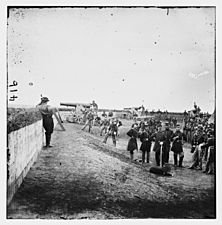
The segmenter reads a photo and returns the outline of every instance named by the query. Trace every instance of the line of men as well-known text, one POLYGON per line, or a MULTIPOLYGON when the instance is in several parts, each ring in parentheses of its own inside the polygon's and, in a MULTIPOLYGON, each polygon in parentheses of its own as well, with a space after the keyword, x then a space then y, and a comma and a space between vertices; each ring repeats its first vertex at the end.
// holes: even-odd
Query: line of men
MULTIPOLYGON (((144 124, 133 124, 131 130, 127 134, 130 138, 128 143, 127 150, 130 151, 130 157, 133 161, 133 154, 134 150, 138 150, 137 143, 136 139, 139 138, 141 142, 140 150, 142 151, 142 163, 145 163, 145 157, 147 163, 149 163, 151 147, 153 141, 155 142, 154 145, 153 150, 155 153, 155 157, 156 165, 160 167, 160 159, 161 147, 162 149, 162 165, 169 163, 169 155, 170 149, 174 154, 174 165, 176 166, 183 167, 183 161, 184 157, 183 144, 186 140, 186 137, 183 132, 180 131, 180 125, 177 125, 174 133, 169 127, 169 124, 167 123, 163 132, 162 130, 162 126, 159 124, 156 132, 152 133, 149 126, 144 126, 144 124)), ((192 141, 192 147, 191 151, 193 154, 193 160, 192 165, 188 168, 193 169, 198 169, 202 170, 202 164, 204 158, 206 162, 206 166, 203 172, 209 174, 214 174, 215 148, 215 137, 213 129, 208 131, 207 136, 203 131, 203 127, 199 125, 197 132, 196 132, 192 141)))
POLYGON ((149 126, 143 126, 143 124, 137 125, 139 124, 133 124, 131 130, 127 134, 130 138, 128 145, 127 150, 130 151, 130 157, 133 161, 133 151, 137 149, 136 138, 139 138, 141 142, 140 150, 142 151, 142 163, 145 163, 145 157, 147 163, 149 163, 151 147, 153 141, 155 142, 154 145, 153 150, 155 153, 155 157, 156 165, 160 167, 160 161, 162 161, 162 166, 167 163, 169 163, 169 154, 170 150, 174 152, 174 165, 177 166, 182 167, 182 164, 184 156, 183 149, 182 145, 183 145, 184 134, 180 131, 180 127, 178 124, 175 133, 170 129, 168 123, 166 123, 164 131, 162 131, 162 125, 158 123, 157 131, 152 132, 149 126), (162 160, 160 160, 161 149, 162 147, 162 160), (172 141, 172 147, 170 146, 172 141))

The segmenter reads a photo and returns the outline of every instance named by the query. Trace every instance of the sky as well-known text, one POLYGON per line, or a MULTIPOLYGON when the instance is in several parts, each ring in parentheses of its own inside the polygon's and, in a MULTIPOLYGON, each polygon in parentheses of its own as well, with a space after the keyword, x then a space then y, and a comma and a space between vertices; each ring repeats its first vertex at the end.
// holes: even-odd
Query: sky
POLYGON ((179 112, 192 109, 194 100, 203 111, 213 113, 215 106, 215 8, 172 8, 168 9, 153 8, 57 8, 12 8, 9 15, 7 36, 8 46, 8 86, 17 81, 16 92, 10 92, 14 88, 9 86, 8 93, 9 98, 14 94, 18 97, 13 101, 9 101, 10 104, 37 105, 40 101, 40 95, 47 96, 50 100, 49 104, 57 106, 62 102, 77 102, 88 103, 95 100, 100 108, 119 109, 143 105, 149 110, 165 110, 179 112))

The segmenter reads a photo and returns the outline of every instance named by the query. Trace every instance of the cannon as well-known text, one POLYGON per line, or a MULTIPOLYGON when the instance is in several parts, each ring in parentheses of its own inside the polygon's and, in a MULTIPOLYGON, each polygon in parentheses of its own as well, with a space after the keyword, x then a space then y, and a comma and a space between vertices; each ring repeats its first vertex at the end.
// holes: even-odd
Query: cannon
POLYGON ((83 103, 60 103, 61 106, 65 106, 69 107, 67 106, 74 107, 80 107, 81 106, 85 108, 90 108, 90 104, 91 106, 90 102, 89 104, 83 103))

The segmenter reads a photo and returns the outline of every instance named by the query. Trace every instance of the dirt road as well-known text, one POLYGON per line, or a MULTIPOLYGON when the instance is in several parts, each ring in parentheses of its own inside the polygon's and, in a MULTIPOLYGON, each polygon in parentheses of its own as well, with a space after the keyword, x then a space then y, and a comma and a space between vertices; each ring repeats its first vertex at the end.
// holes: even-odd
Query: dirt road
MULTIPOLYGON (((9 207, 7 213, 7 218, 18 218, 67 219, 104 219, 127 218, 215 218, 215 203, 214 176, 204 174, 200 171, 193 171, 186 168, 176 168, 172 170, 173 177, 167 177, 159 176, 149 173, 149 167, 154 164, 154 152, 151 153, 151 159, 152 163, 142 165, 137 162, 130 162, 128 152, 125 150, 127 141, 125 134, 126 127, 121 128, 117 148, 112 147, 111 138, 106 145, 102 143, 102 137, 100 137, 98 127, 94 127, 93 135, 82 131, 80 125, 69 123, 64 123, 66 130, 65 132, 60 131, 58 126, 54 132, 52 142, 54 147, 42 150, 37 161, 33 166, 27 175, 9 207)), ((184 166, 189 166, 191 158, 190 150, 185 148, 185 159, 184 166)), ((172 164, 172 154, 171 156, 170 161, 172 164)))

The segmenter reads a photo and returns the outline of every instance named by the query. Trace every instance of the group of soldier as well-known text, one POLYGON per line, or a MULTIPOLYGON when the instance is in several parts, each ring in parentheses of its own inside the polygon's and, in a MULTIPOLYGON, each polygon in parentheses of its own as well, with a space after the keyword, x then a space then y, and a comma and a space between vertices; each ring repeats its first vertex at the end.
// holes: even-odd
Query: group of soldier
POLYGON ((122 127, 122 122, 118 119, 114 117, 108 116, 106 115, 108 114, 103 113, 103 119, 102 119, 96 115, 95 111, 94 111, 91 109, 89 109, 86 114, 86 120, 85 124, 82 129, 83 130, 85 130, 88 126, 88 132, 90 132, 92 131, 92 127, 95 122, 100 126, 100 136, 102 136, 104 132, 105 133, 105 137, 104 138, 103 143, 106 143, 109 137, 111 137, 113 142, 113 145, 116 146, 116 139, 118 135, 118 130, 121 125, 122 127))
MULTIPOLYGON (((153 150, 155 153, 156 166, 163 166, 169 163, 169 154, 171 150, 173 153, 174 166, 183 167, 184 152, 183 147, 184 142, 188 142, 192 144, 191 151, 193 154, 193 162, 189 168, 202 170, 203 160, 206 160, 206 166, 204 172, 212 174, 214 170, 215 138, 214 131, 211 125, 208 125, 205 120, 198 120, 197 117, 193 119, 195 125, 193 135, 188 136, 185 129, 181 127, 181 125, 177 124, 173 132, 169 122, 164 123, 164 131, 161 121, 153 119, 153 118, 146 122, 134 123, 131 128, 127 133, 130 138, 128 142, 127 149, 130 153, 131 160, 133 160, 134 154, 134 150, 140 149, 142 152, 142 163, 150 163, 150 155, 152 142, 154 142, 153 150), (137 139, 139 139, 141 143, 140 148, 138 148, 137 139), (204 121, 205 127, 201 124, 204 121)), ((100 130, 100 136, 106 133, 102 143, 106 143, 109 137, 111 137, 115 147, 119 128, 122 124, 121 121, 116 118, 110 117, 104 114, 102 119, 99 120, 100 130)), ((90 133, 95 118, 92 110, 89 110, 86 116, 86 122, 82 130, 84 130, 88 125, 90 133)))
MULTIPOLYGON (((133 159, 134 150, 138 150, 137 138, 139 138, 141 143, 140 148, 142 152, 142 163, 145 163, 145 157, 148 164, 150 160, 150 154, 152 142, 154 142, 153 150, 155 153, 155 160, 157 166, 163 166, 169 163, 169 154, 171 150, 173 152, 174 166, 183 167, 183 163, 184 155, 183 145, 187 140, 186 135, 181 131, 181 127, 178 123, 174 132, 170 129, 168 123, 165 124, 165 128, 166 129, 162 130, 162 125, 157 123, 156 128, 153 133, 153 127, 148 125, 150 123, 145 124, 144 122, 139 123, 141 124, 134 123, 131 129, 126 133, 130 138, 128 142, 127 150, 130 152, 130 157, 132 161, 133 159)), ((214 173, 215 155, 215 135, 213 129, 208 129, 206 134, 203 129, 203 125, 199 125, 196 130, 191 142, 191 153, 193 153, 192 163, 189 169, 196 169, 203 170, 203 159, 207 163, 203 172, 209 174, 214 173)))
POLYGON ((208 130, 214 130, 214 124, 208 122, 209 118, 209 116, 207 115, 200 115, 196 116, 186 116, 184 120, 184 126, 183 130, 187 138, 187 142, 191 143, 193 136, 196 131, 198 126, 201 125, 203 128, 204 133, 207 133, 208 130))
POLYGON ((193 169, 197 169, 202 170, 203 160, 207 161, 206 162, 206 166, 204 171, 203 172, 210 174, 214 173, 215 155, 215 149, 216 151, 215 144, 215 133, 214 129, 210 127, 206 128, 204 128, 200 123, 195 129, 191 142, 192 148, 191 146, 191 151, 193 154, 193 162, 191 166, 188 168, 193 169))
POLYGON ((145 157, 148 164, 150 161, 150 154, 152 143, 153 141, 154 143, 153 151, 155 152, 155 160, 157 166, 162 166, 167 163, 169 163, 169 156, 170 150, 174 152, 174 165, 177 166, 182 167, 183 159, 184 158, 183 147, 184 134, 180 130, 180 126, 178 125, 175 132, 170 129, 168 123, 165 124, 165 130, 162 129, 162 125, 160 124, 157 125, 156 130, 153 131, 153 128, 143 122, 139 124, 134 123, 131 129, 126 133, 130 138, 128 144, 127 149, 130 153, 131 160, 133 160, 133 156, 134 150, 138 150, 137 139, 138 137, 141 142, 140 149, 142 152, 142 163, 145 163, 145 157), (170 145, 172 141, 172 146, 170 145), (161 157, 162 154, 162 159, 161 157))
MULTIPOLYGON (((192 135, 187 135, 187 133, 181 131, 181 126, 177 124, 174 132, 169 128, 169 123, 165 123, 165 129, 163 130, 161 121, 153 119, 146 122, 134 123, 131 128, 127 133, 130 138, 128 142, 127 149, 130 153, 131 160, 133 160, 134 155, 134 151, 138 149, 137 139, 139 138, 141 143, 140 148, 142 152, 142 163, 150 163, 150 154, 152 142, 154 142, 153 150, 155 153, 156 166, 163 166, 169 163, 169 154, 171 150, 173 153, 174 165, 176 166, 183 167, 184 152, 183 147, 184 142, 187 141, 191 143, 191 153, 193 153, 193 161, 189 169, 196 169, 203 170, 203 160, 207 161, 203 172, 210 174, 214 173, 215 155, 215 133, 214 124, 207 124, 207 117, 200 117, 199 114, 191 118, 186 118, 185 127, 182 129, 186 131, 186 125, 190 123, 193 126, 192 135)), ((56 110, 46 104, 50 100, 46 97, 42 97, 40 102, 37 106, 43 117, 43 126, 45 130, 46 146, 44 147, 51 147, 50 143, 54 125, 52 117, 56 110)), ((116 118, 107 116, 105 113, 99 123, 100 125, 100 135, 102 136, 104 131, 105 133, 103 143, 106 143, 108 138, 112 136, 113 145, 116 146, 116 139, 118 135, 118 129, 122 125, 121 121, 116 118)), ((94 103, 92 108, 89 109, 86 114, 86 122, 82 130, 86 130, 87 126, 90 133, 95 119, 95 111, 93 108, 98 106, 94 103)))
POLYGON ((199 106, 198 108, 195 102, 194 104, 194 110, 193 110, 191 115, 190 115, 186 113, 184 116, 184 127, 183 129, 185 134, 187 138, 187 142, 191 143, 192 146, 191 151, 193 154, 193 162, 191 166, 190 165, 190 169, 197 169, 202 170, 203 160, 207 161, 206 162, 206 166, 204 172, 207 173, 211 174, 214 172, 215 156, 215 125, 210 119, 211 116, 207 113, 201 113, 201 110, 199 106))

